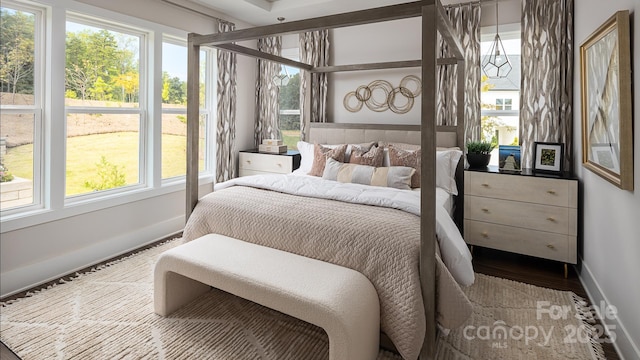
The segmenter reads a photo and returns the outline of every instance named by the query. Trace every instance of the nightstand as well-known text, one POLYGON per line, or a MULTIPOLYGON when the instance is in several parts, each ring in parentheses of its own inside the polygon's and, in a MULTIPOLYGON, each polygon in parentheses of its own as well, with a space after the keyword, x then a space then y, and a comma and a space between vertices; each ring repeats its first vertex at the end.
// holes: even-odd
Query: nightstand
POLYGON ((260 174, 285 174, 290 173, 300 167, 301 156, 299 152, 294 150, 289 150, 285 153, 275 154, 258 152, 257 148, 249 150, 244 150, 239 152, 239 176, 246 176, 260 174))
POLYGON ((468 244, 486 247, 564 262, 566 278, 567 263, 577 264, 578 192, 578 180, 565 176, 556 176, 535 174, 526 168, 520 173, 500 173, 496 167, 490 167, 482 170, 465 170, 464 229, 464 238, 468 244))

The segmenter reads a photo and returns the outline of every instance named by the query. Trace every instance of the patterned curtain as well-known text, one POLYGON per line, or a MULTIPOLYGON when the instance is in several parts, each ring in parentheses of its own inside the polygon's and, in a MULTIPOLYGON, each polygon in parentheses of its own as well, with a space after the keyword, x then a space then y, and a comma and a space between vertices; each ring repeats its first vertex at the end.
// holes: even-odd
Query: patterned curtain
MULTIPOLYGON (((258 69, 258 76, 256 84, 255 107, 255 120, 254 139, 256 148, 261 143, 263 139, 281 139, 279 128, 279 89, 273 78, 280 73, 281 65, 270 61, 258 59, 257 63, 258 69)), ((281 55, 281 36, 262 38, 258 40, 258 50, 270 54, 277 55, 281 55)))
MULTIPOLYGON (((300 102, 301 124, 301 137, 304 141, 308 122, 327 122, 326 112, 327 102, 327 92, 328 82, 326 73, 311 73, 301 70, 300 102), (311 114, 309 119, 305 108, 305 94, 308 86, 311 86, 311 96, 310 100, 311 114)), ((300 56, 301 62, 315 66, 329 66, 329 33, 326 29, 324 30, 302 33, 299 38, 300 42, 300 56)))
MULTIPOLYGON (((480 120, 481 103, 480 98, 481 69, 480 64, 481 53, 480 46, 480 21, 481 11, 480 2, 448 6, 445 8, 453 27, 459 36, 466 62, 465 81, 465 140, 479 140, 481 131, 480 120)), ((438 89, 442 90, 438 92, 437 105, 437 125, 457 125, 457 101, 456 92, 457 66, 453 65, 438 66, 438 89)), ((442 38, 440 38, 441 57, 449 57, 448 47, 442 38)))
MULTIPOLYGON (((216 140, 216 157, 217 161, 216 172, 216 182, 222 182, 228 180, 237 176, 236 154, 235 147, 236 125, 236 65, 237 67, 236 55, 230 52, 219 50, 217 53, 217 64, 218 68, 217 83, 217 117, 216 140)), ((224 32, 232 31, 236 28, 234 24, 218 20, 218 32, 224 32)))
POLYGON ((523 0, 522 15, 522 65, 520 107, 520 131, 522 164, 522 168, 531 168, 533 163, 534 141, 564 143, 564 169, 572 170, 572 139, 573 59, 573 0, 523 0))

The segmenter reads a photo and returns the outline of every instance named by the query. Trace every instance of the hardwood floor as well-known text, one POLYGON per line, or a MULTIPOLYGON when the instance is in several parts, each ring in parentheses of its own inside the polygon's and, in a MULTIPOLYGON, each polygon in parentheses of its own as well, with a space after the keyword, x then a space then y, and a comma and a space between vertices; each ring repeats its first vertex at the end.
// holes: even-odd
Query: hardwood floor
MULTIPOLYGON (((586 299, 587 297, 573 266, 569 266, 568 278, 564 279, 564 269, 562 263, 499 251, 485 248, 474 247, 474 268, 476 272, 488 275, 509 279, 543 287, 566 291, 571 291, 586 299)), ((0 342, 0 360, 20 360, 4 344, 0 342)), ((620 359, 612 344, 603 344, 606 358, 612 360, 620 359)))

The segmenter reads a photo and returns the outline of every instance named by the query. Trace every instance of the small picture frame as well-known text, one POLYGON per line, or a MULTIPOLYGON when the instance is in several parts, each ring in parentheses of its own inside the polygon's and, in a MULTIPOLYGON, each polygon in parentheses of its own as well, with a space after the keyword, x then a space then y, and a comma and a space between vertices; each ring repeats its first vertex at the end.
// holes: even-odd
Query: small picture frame
POLYGON ((505 172, 521 172, 521 153, 520 146, 516 145, 499 145, 499 170, 505 172))
POLYGON ((563 171, 563 157, 564 143, 536 142, 534 144, 534 161, 533 172, 537 172, 561 175, 563 171))

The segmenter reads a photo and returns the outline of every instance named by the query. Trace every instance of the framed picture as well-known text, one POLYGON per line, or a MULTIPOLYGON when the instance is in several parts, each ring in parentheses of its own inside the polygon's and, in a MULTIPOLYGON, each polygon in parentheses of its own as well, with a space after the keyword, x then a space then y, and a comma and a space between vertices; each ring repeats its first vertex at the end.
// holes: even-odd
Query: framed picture
POLYGON ((533 172, 540 172, 556 174, 560 175, 563 171, 562 167, 563 161, 563 152, 564 144, 560 143, 538 142, 534 142, 534 163, 533 172))
POLYGON ((582 162, 584 167, 623 189, 633 190, 633 159, 631 73, 629 11, 618 11, 587 38, 580 48, 581 76, 582 149, 582 162))
POLYGON ((521 170, 520 150, 520 146, 515 145, 499 145, 499 169, 502 171, 513 171, 517 172, 521 170))

